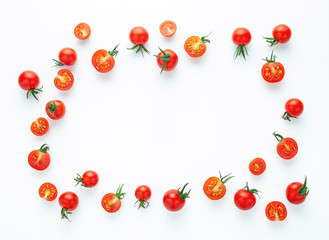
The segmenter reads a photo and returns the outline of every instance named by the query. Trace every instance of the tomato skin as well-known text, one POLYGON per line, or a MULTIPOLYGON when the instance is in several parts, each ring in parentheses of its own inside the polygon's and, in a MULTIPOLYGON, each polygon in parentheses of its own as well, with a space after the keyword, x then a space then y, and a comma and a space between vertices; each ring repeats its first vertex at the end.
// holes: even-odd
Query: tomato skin
POLYGON ((65 65, 70 66, 71 66, 76 62, 77 58, 77 54, 74 49, 70 48, 63 48, 59 53, 58 57, 60 62, 65 65))
POLYGON ((219 171, 220 178, 216 177, 211 177, 206 180, 203 186, 203 191, 208 198, 212 200, 218 200, 224 197, 226 193, 226 188, 225 184, 231 177, 232 179, 231 173, 223 177, 222 176, 220 172, 219 171))
POLYGON ((248 29, 241 27, 236 29, 235 29, 232 34, 232 41, 237 45, 246 45, 250 43, 251 39, 251 34, 248 29))
POLYGON ((175 212, 181 210, 184 206, 186 201, 184 200, 189 197, 190 190, 186 193, 184 193, 184 190, 188 183, 186 184, 185 184, 181 191, 180 188, 178 190, 174 189, 168 190, 164 195, 163 199, 163 203, 166 209, 170 211, 174 211, 175 212))
POLYGON ((265 211, 266 217, 271 221, 283 221, 287 216, 287 210, 285 206, 282 202, 277 201, 273 201, 267 204, 265 211))
POLYGON ((284 24, 280 24, 274 28, 272 32, 273 38, 277 40, 280 43, 285 43, 289 41, 291 37, 292 31, 291 33, 291 29, 288 26, 284 24))
POLYGON ((144 27, 138 26, 136 27, 135 27, 130 31, 129 36, 130 41, 135 45, 143 45, 148 42, 149 36, 148 32, 147 31, 144 27))
POLYGON ((89 170, 83 173, 82 178, 78 173, 77 176, 74 180, 78 182, 77 183, 76 185, 80 184, 85 187, 92 187, 96 186, 99 180, 99 176, 98 175, 95 171, 89 170))
POLYGON ((41 185, 38 192, 40 197, 48 201, 52 201, 56 199, 57 197, 58 192, 56 186, 51 183, 47 182, 41 185))
POLYGON ((92 64, 97 71, 103 73, 104 73, 108 72, 112 70, 115 64, 115 60, 114 57, 109 54, 108 51, 104 50, 105 49, 101 49, 97 51, 96 51, 93 56, 92 59, 92 64))
POLYGON ((159 28, 161 34, 165 37, 170 37, 174 35, 177 29, 177 24, 176 26, 175 22, 169 20, 165 20, 167 21, 162 22, 159 28))
POLYGON ((249 167, 250 172, 254 175, 261 175, 266 169, 266 162, 261 158, 256 158, 254 159, 250 162, 249 167))
POLYGON ((63 208, 64 208, 68 211, 72 211, 76 209, 77 208, 79 203, 79 199, 77 195, 73 192, 67 191, 69 192, 64 192, 59 198, 59 205, 63 208))
POLYGON ((307 179, 305 176, 305 180, 304 184, 303 184, 299 182, 294 182, 289 184, 286 189, 286 196, 289 202, 293 204, 300 204, 304 202, 306 198, 306 197, 309 193, 309 190, 306 185, 307 179))
POLYGON ((64 104, 62 101, 58 100, 52 100, 54 101, 49 101, 46 105, 45 109, 47 114, 50 118, 54 120, 58 120, 62 118, 65 114, 66 109, 64 104))
POLYGON ((74 29, 74 33, 75 37, 81 40, 83 40, 89 38, 90 34, 91 34, 91 30, 90 26, 86 23, 79 23, 74 29))
POLYGON ((40 149, 36 150, 33 150, 28 156, 28 162, 30 166, 36 170, 40 171, 44 170, 49 166, 50 162, 51 159, 49 154, 47 151, 49 150, 49 146, 47 144, 43 144, 40 149))
POLYGON ((273 134, 279 142, 277 146, 277 151, 280 157, 285 158, 283 159, 289 160, 293 158, 298 152, 298 147, 297 143, 294 139, 290 138, 283 138, 281 135, 274 133, 273 134))
POLYGON ((295 118, 301 115, 304 109, 304 105, 303 105, 302 101, 296 98, 294 98, 289 100, 288 100, 285 105, 285 109, 286 111, 290 116, 295 118))
POLYGON ((54 80, 54 84, 57 89, 64 91, 69 90, 73 85, 74 81, 74 77, 71 71, 67 69, 62 69, 58 71, 57 75, 54 80))
POLYGON ((149 200, 152 194, 151 189, 146 185, 141 185, 137 187, 135 191, 135 196, 138 200, 142 201, 146 201, 149 200))
POLYGON ((284 78, 285 72, 284 66, 281 63, 277 62, 268 62, 264 64, 261 70, 261 73, 264 80, 270 83, 274 83, 279 82, 284 78))
POLYGON ((124 197, 125 195, 126 194, 122 192, 123 183, 122 185, 120 185, 115 194, 113 193, 109 193, 104 195, 101 201, 101 204, 105 211, 112 213, 117 212, 121 207, 121 201, 124 197))
POLYGON ((37 136, 41 136, 47 133, 47 132, 49 128, 49 124, 46 118, 41 117, 39 118, 33 122, 32 123, 30 128, 32 133, 37 136))
POLYGON ((234 202, 237 207, 242 210, 248 210, 252 208, 256 203, 256 200, 255 195, 244 189, 242 189, 237 191, 234 197, 234 202))
POLYGON ((168 49, 162 51, 160 48, 161 52, 157 55, 156 54, 157 59, 157 63, 160 68, 162 69, 161 72, 161 74, 163 70, 166 71, 172 71, 176 66, 178 62, 178 57, 176 53, 172 50, 168 49), (166 59, 168 59, 169 58, 168 62, 166 59))
POLYGON ((19 85, 23 90, 27 90, 34 89, 38 87, 40 82, 39 76, 34 72, 30 70, 28 70, 23 72, 22 72, 19 77, 18 80, 19 85))

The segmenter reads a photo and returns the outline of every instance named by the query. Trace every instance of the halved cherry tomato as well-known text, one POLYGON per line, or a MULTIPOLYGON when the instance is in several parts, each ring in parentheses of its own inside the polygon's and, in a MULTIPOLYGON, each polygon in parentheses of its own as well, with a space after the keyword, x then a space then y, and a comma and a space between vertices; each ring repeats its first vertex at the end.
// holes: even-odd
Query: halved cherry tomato
POLYGON ((279 43, 285 43, 289 41, 291 37, 291 30, 287 25, 281 24, 274 28, 272 32, 273 38, 267 37, 264 38, 269 44, 271 46, 275 45, 279 43))
POLYGON ((234 54, 234 58, 235 60, 238 56, 242 55, 245 60, 246 60, 246 55, 248 55, 248 51, 247 50, 246 45, 250 43, 251 39, 251 34, 248 29, 241 27, 236 29, 235 29, 233 33, 232 34, 232 41, 237 45, 238 45, 234 54))
POLYGON ((76 187, 79 184, 84 187, 93 187, 97 184, 99 180, 99 176, 98 175, 95 171, 89 170, 88 169, 81 177, 78 173, 77 176, 74 180, 77 182, 76 187))
POLYGON ((192 36, 187 39, 184 44, 184 48, 188 55, 192 57, 200 57, 205 53, 207 48, 205 43, 210 43, 210 40, 206 38, 211 34, 207 34, 209 35, 201 37, 196 36, 192 36))
POLYGON ((277 134, 274 132, 273 134, 275 137, 279 142, 277 146, 277 151, 280 157, 281 157, 288 160, 293 158, 298 152, 298 147, 297 143, 294 139, 290 138, 285 138, 279 134, 277 134))
POLYGON ((228 180, 232 178, 231 173, 223 177, 222 176, 220 171, 219 173, 220 177, 211 177, 206 180, 203 187, 203 190, 205 194, 209 199, 214 200, 218 200, 222 198, 226 193, 226 186, 224 185, 228 180))
POLYGON ((266 165, 265 161, 261 158, 256 158, 252 160, 249 165, 249 169, 252 174, 257 175, 261 175, 266 169, 266 165))
POLYGON ((114 56, 116 56, 118 54, 118 50, 116 50, 118 46, 118 45, 111 51, 107 51, 103 49, 101 49, 95 52, 92 58, 92 64, 97 71, 103 73, 109 72, 114 66, 115 65, 115 61, 114 56))
POLYGON ((49 101, 46 105, 45 109, 47 114, 50 118, 54 120, 58 120, 62 118, 65 114, 66 109, 64 104, 62 101, 58 100, 52 100, 54 101, 49 101))
POLYGON ((287 210, 285 206, 282 202, 277 201, 273 201, 267 204, 269 205, 266 206, 265 213, 267 218, 272 221, 283 221, 287 216, 287 210))
POLYGON ((50 156, 48 152, 47 152, 49 149, 49 145, 45 144, 44 144, 37 150, 33 150, 28 156, 28 162, 31 167, 39 171, 45 170, 49 165, 50 163, 50 156))
POLYGON ((106 212, 112 213, 116 212, 120 209, 121 205, 121 201, 124 197, 126 193, 123 193, 122 190, 123 185, 124 184, 120 185, 116 192, 116 194, 112 193, 107 193, 109 194, 104 195, 101 201, 102 206, 106 212))
POLYGON ((38 192, 39 192, 40 197, 48 201, 52 201, 56 199, 58 192, 56 186, 51 183, 47 182, 41 185, 38 192))
POLYGON ((82 40, 86 39, 90 36, 91 32, 91 30, 88 24, 86 23, 79 23, 74 29, 74 34, 77 38, 82 40))
POLYGON ((75 210, 77 208, 79 203, 79 199, 77 195, 73 192, 67 191, 69 192, 64 192, 59 198, 59 205, 62 207, 61 212, 61 219, 65 219, 69 220, 68 215, 72 213, 71 211, 75 210))
POLYGON ((132 50, 137 49, 136 52, 136 53, 141 52, 142 56, 144 51, 149 54, 149 51, 143 46, 148 42, 149 36, 149 35, 147 31, 144 27, 138 26, 136 27, 134 27, 130 32, 129 37, 130 41, 134 44, 134 46, 130 48, 128 48, 128 50, 132 50))
POLYGON ((28 70, 21 73, 18 80, 19 85, 23 90, 27 90, 27 99, 31 94, 37 101, 38 99, 36 95, 40 92, 42 92, 42 87, 40 88, 38 88, 40 81, 39 77, 35 72, 28 70))
POLYGON ((304 106, 301 100, 297 99, 298 98, 294 98, 289 100, 288 100, 285 105, 285 109, 286 111, 282 116, 282 118, 286 120, 291 121, 290 118, 296 118, 302 114, 304 107, 304 106))
POLYGON ((41 136, 48 132, 49 127, 49 124, 46 118, 40 117, 32 123, 30 128, 33 134, 37 136, 41 136))
POLYGON ((137 199, 136 203, 135 201, 135 206, 138 202, 139 203, 138 210, 141 206, 143 208, 147 208, 149 206, 149 202, 148 201, 150 198, 152 193, 150 188, 147 186, 145 185, 141 185, 137 187, 135 191, 135 196, 137 199))
POLYGON ((69 89, 73 86, 74 80, 74 79, 73 75, 71 71, 67 69, 60 69, 62 70, 58 71, 57 75, 54 80, 55 87, 59 89, 64 91, 69 89))
POLYGON ((273 83, 280 82, 283 78, 285 74, 285 70, 283 65, 280 63, 275 61, 276 56, 274 55, 273 54, 273 50, 270 58, 269 60, 266 56, 266 59, 263 59, 268 62, 264 64, 261 71, 262 76, 264 80, 270 83, 273 83))
POLYGON ((300 204, 305 201, 306 197, 309 193, 309 190, 307 186, 307 177, 305 176, 304 184, 303 184, 299 182, 294 182, 289 184, 286 189, 286 196, 289 202, 293 204, 300 204))
POLYGON ((174 35, 177 29, 177 24, 176 26, 175 22, 168 20, 167 20, 162 23, 161 24, 159 30, 160 28, 160 32, 163 36, 167 37, 170 37, 174 35))
POLYGON ((174 51, 169 49, 163 50, 160 47, 160 52, 158 55, 154 55, 157 59, 157 63, 161 70, 160 74, 164 71, 169 71, 173 70, 176 66, 178 62, 178 57, 176 53, 174 51))
POLYGON ((184 193, 184 188, 189 184, 187 183, 183 186, 182 190, 178 189, 172 189, 167 191, 164 195, 163 199, 163 203, 166 209, 170 211, 178 211, 184 207, 186 200, 186 198, 189 198, 190 190, 188 192, 184 193))
POLYGON ((60 60, 53 59, 54 63, 55 61, 55 66, 63 66, 65 65, 70 66, 74 64, 76 62, 77 58, 77 54, 74 49, 70 48, 63 48, 59 53, 58 57, 59 59, 60 60))
POLYGON ((245 187, 244 188, 237 191, 234 197, 234 202, 237 207, 242 210, 248 210, 252 208, 256 203, 256 199, 255 194, 259 197, 258 192, 260 191, 256 189, 250 189, 247 182, 245 187))

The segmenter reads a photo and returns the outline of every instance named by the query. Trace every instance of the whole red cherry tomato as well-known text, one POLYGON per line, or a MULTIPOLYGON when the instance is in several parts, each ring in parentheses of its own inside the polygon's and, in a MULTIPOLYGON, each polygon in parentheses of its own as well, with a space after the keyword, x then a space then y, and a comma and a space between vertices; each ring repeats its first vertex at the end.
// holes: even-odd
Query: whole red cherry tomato
POLYGON ((74 29, 74 34, 78 39, 82 40, 86 39, 90 36, 91 32, 91 30, 88 24, 86 23, 79 23, 74 29))
POLYGON ((49 124, 46 118, 41 117, 32 122, 32 123, 30 128, 32 133, 37 136, 41 136, 45 134, 49 129, 49 124))
POLYGON ((77 195, 73 192, 67 191, 69 192, 64 192, 59 198, 59 205, 62 207, 61 212, 61 219, 65 219, 69 220, 68 215, 73 213, 71 211, 75 210, 77 208, 79 203, 79 199, 77 195))
POLYGON ((251 34, 248 29, 241 27, 236 29, 235 29, 232 35, 232 39, 235 44, 238 45, 234 54, 234 58, 235 60, 238 56, 242 55, 245 60, 246 60, 246 55, 248 55, 248 51, 247 50, 246 45, 250 43, 251 39, 251 34))
POLYGON ((309 193, 309 190, 307 186, 307 177, 305 176, 304 184, 303 184, 299 182, 294 182, 288 185, 286 189, 286 196, 289 202, 293 204, 300 204, 305 201, 306 197, 309 193))
POLYGON ((154 55, 157 59, 157 63, 161 70, 160 74, 164 71, 169 71, 173 70, 176 66, 178 62, 178 57, 176 53, 174 51, 169 49, 163 50, 160 47, 160 52, 158 55, 154 55))
POLYGON ((41 185, 38 192, 40 197, 48 201, 52 201, 56 199, 58 192, 56 186, 51 183, 47 182, 41 185))
POLYGON ((136 52, 136 53, 141 52, 143 56, 143 53, 144 51, 149 54, 149 51, 143 46, 148 42, 149 36, 149 35, 146 29, 140 26, 136 26, 138 27, 134 27, 130 32, 129 36, 130 40, 134 45, 132 48, 128 48, 128 50, 132 50, 137 49, 136 52))
POLYGON ((285 43, 289 41, 292 33, 290 28, 286 25, 282 24, 280 24, 273 29, 272 33, 273 37, 272 38, 268 37, 263 38, 267 40, 265 41, 268 42, 270 46, 277 45, 275 44, 281 43, 285 43))
POLYGON ((50 156, 48 152, 47 152, 49 149, 49 145, 45 144, 44 144, 37 150, 33 150, 28 156, 28 162, 31 167, 39 171, 45 170, 49 165, 50 163, 50 156))
POLYGON ((256 199, 254 194, 256 194, 259 198, 258 192, 260 192, 256 189, 249 189, 248 182, 247 182, 245 187, 244 188, 237 191, 234 197, 234 202, 237 207, 242 210, 248 210, 252 208, 256 203, 256 199))
POLYGON ((192 36, 187 39, 184 44, 184 48, 188 55, 195 58, 196 57, 200 57, 205 53, 207 48, 205 43, 210 43, 210 40, 206 38, 211 34, 207 34, 209 35, 201 37, 196 36, 192 36))
POLYGON ((73 75, 71 71, 67 69, 62 69, 58 71, 57 75, 54 80, 55 87, 59 89, 64 91, 69 89, 73 86, 74 80, 74 79, 73 75))
POLYGON ((92 58, 92 64, 97 71, 103 73, 109 72, 114 67, 115 63, 114 55, 115 57, 118 53, 118 50, 116 50, 119 44, 111 51, 107 51, 103 49, 101 49, 95 52, 92 58))
POLYGON ((264 80, 270 83, 273 83, 280 82, 283 78, 285 74, 285 70, 283 65, 280 63, 275 61, 276 56, 274 55, 273 54, 273 50, 270 58, 269 60, 266 56, 266 59, 263 59, 268 62, 264 64, 261 71, 262 76, 264 80))
POLYGON ((273 201, 267 204, 265 211, 266 217, 271 221, 283 221, 287 216, 287 210, 285 206, 282 202, 277 201, 273 201))
POLYGON ((183 186, 182 190, 178 189, 177 190, 175 189, 170 190, 165 193, 163 199, 163 203, 166 209, 170 211, 178 211, 184 207, 186 198, 189 198, 190 190, 188 192, 184 193, 184 188, 189 184, 187 183, 183 186))
POLYGON ((296 155, 298 151, 298 147, 297 143, 294 139, 290 138, 285 138, 279 134, 277 134, 274 132, 273 134, 275 137, 279 142, 277 146, 277 151, 280 157, 281 157, 287 160, 291 159, 296 155))
POLYGON ((141 185, 137 187, 135 191, 135 197, 137 198, 137 202, 136 200, 135 205, 138 203, 139 204, 138 209, 141 207, 143 208, 147 208, 149 206, 149 202, 148 201, 150 198, 152 193, 150 188, 148 186, 144 185, 141 185))
POLYGON ((109 193, 103 196, 102 200, 101 201, 102 206, 106 212, 112 213, 116 212, 120 209, 121 205, 121 201, 124 197, 126 193, 123 193, 122 190, 123 185, 124 184, 120 185, 115 194, 113 193, 109 193))
POLYGON ((38 88, 40 81, 39 77, 35 72, 28 70, 21 73, 18 79, 19 86, 24 90, 27 90, 27 99, 31 94, 37 101, 38 99, 36 95, 40 92, 42 92, 42 87, 40 88, 38 88))
POLYGON ((59 52, 58 59, 59 57, 59 61, 55 59, 52 60, 55 62, 55 66, 63 66, 65 65, 70 66, 74 64, 76 62, 77 58, 77 54, 74 49, 70 48, 64 48, 59 52))
POLYGON ((261 175, 266 169, 266 165, 265 161, 261 158, 256 158, 252 160, 249 165, 249 169, 252 174, 257 175, 261 175))
POLYGON ((286 111, 282 116, 282 118, 286 120, 291 121, 290 118, 296 118, 302 114, 304 107, 304 106, 301 100, 297 99, 298 98, 294 98, 289 100, 288 100, 285 105, 285 109, 286 111))
POLYGON ((64 115, 66 110, 65 106, 63 102, 59 100, 52 100, 54 101, 50 101, 46 104, 46 108, 45 109, 47 114, 51 119, 56 120, 61 119, 64 115))
POLYGON ((98 175, 95 171, 89 170, 82 175, 77 174, 77 176, 74 180, 77 182, 76 187, 79 184, 84 187, 93 187, 97 184, 99 180, 99 176, 98 175))
POLYGON ((219 178, 217 177, 211 177, 206 180, 203 186, 203 190, 205 194, 209 199, 214 200, 218 200, 225 196, 226 192, 226 188, 225 183, 230 179, 234 177, 229 175, 231 175, 231 173, 223 177, 221 174, 220 170, 219 172, 219 178))
POLYGON ((169 20, 165 20, 167 21, 162 22, 159 29, 160 29, 160 33, 164 36, 166 37, 170 37, 174 35, 177 29, 177 24, 176 26, 175 22, 169 20))

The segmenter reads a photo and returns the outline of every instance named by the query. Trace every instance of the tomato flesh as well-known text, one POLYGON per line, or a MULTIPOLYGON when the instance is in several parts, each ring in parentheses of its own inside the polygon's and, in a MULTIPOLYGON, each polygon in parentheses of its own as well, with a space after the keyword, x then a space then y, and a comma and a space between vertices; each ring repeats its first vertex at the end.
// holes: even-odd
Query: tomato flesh
POLYGON ((188 55, 192 57, 200 57, 205 53, 207 48, 205 43, 201 41, 200 37, 196 36, 191 36, 185 41, 184 48, 188 55))
POLYGON ((81 40, 87 39, 90 35, 91 34, 91 30, 88 24, 86 23, 79 23, 74 29, 74 33, 77 38, 81 40))
POLYGON ((277 151, 280 156, 281 157, 288 160, 293 158, 298 152, 298 147, 297 143, 294 139, 290 138, 284 138, 283 141, 279 142, 277 146, 277 151))
POLYGON ((41 152, 40 150, 35 150, 31 152, 28 157, 28 162, 31 167, 39 171, 45 170, 49 165, 50 163, 50 157, 49 153, 45 152, 41 152))
POLYGON ((109 193, 103 196, 101 203, 104 210, 110 213, 112 213, 116 212, 120 209, 121 205, 121 200, 117 198, 116 194, 112 193, 109 193))
POLYGON ((49 124, 47 120, 45 118, 41 117, 40 117, 32 123, 30 128, 33 134, 37 136, 41 136, 48 132, 49 127, 49 124))
POLYGON ((265 161, 261 158, 256 158, 252 160, 249 165, 249 169, 252 174, 257 175, 261 175, 266 169, 266 165, 265 161))
POLYGON ((272 221, 283 221, 287 216, 287 210, 284 204, 278 201, 271 201, 266 207, 265 212, 268 219, 272 221))
POLYGON ((59 89, 60 90, 64 90, 62 91, 68 90, 72 87, 74 82, 74 78, 72 73, 70 70, 66 69, 61 69, 57 74, 57 75, 54 80, 55 87, 59 89))
POLYGON ((48 201, 52 201, 56 199, 57 197, 58 192, 56 186, 51 183, 47 182, 43 184, 42 184, 39 189, 39 196, 44 199, 48 201))
POLYGON ((280 82, 283 78, 285 74, 285 70, 282 64, 278 62, 269 62, 264 64, 261 71, 263 79, 268 82, 271 83, 280 82))
POLYGON ((99 49, 101 50, 96 51, 93 56, 92 59, 92 64, 97 71, 103 73, 105 73, 111 71, 115 64, 115 60, 114 57, 109 54, 108 51, 107 51, 103 49, 99 49))
POLYGON ((212 200, 218 200, 222 198, 226 193, 226 187, 221 181, 218 177, 209 177, 205 182, 203 188, 203 190, 207 197, 212 200))
POLYGON ((177 25, 172 21, 168 20, 161 23, 160 28, 160 32, 163 36, 168 37, 170 37, 174 35, 177 29, 177 25))

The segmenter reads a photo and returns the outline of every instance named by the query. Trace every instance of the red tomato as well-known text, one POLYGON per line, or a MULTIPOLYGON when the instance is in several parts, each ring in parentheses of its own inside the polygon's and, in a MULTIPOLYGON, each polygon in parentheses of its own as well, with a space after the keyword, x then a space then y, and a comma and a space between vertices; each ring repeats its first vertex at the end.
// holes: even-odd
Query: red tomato
POLYGON ((37 136, 41 136, 48 132, 49 127, 49 124, 47 120, 45 118, 41 117, 40 117, 32 123, 30 128, 33 134, 37 136))
POLYGON ((232 35, 232 41, 237 45, 238 45, 234 54, 234 58, 235 60, 238 56, 242 55, 245 60, 246 60, 246 55, 248 55, 248 51, 247 50, 246 45, 250 43, 251 39, 251 34, 248 29, 240 27, 240 28, 235 29, 232 35))
POLYGON ((142 27, 138 26, 139 27, 134 27, 130 32, 129 36, 130 40, 134 45, 132 48, 128 48, 128 50, 132 50, 137 49, 136 53, 141 52, 143 56, 143 53, 144 51, 148 53, 149 55, 149 51, 143 46, 148 42, 149 36, 149 35, 146 29, 142 27))
POLYGON ((288 100, 285 105, 285 110, 287 111, 283 114, 282 118, 286 120, 291 121, 290 118, 296 118, 302 114, 304 107, 302 101, 296 98, 294 98, 289 100, 288 100))
POLYGON ((206 51, 207 48, 205 43, 210 43, 210 40, 206 38, 211 34, 206 35, 208 36, 204 36, 201 38, 197 36, 192 36, 187 39, 184 44, 184 48, 188 55, 192 57, 199 57, 203 55, 206 51))
POLYGON ((287 210, 284 204, 278 201, 272 201, 266 206, 265 213, 267 218, 272 221, 283 221, 287 216, 287 210))
POLYGON ((266 165, 265 161, 261 158, 256 158, 252 160, 249 165, 249 169, 252 174, 257 175, 261 175, 266 169, 266 165))
POLYGON ((304 184, 303 184, 299 182, 294 182, 288 185, 286 189, 286 196, 289 202, 293 204, 300 204, 305 201, 306 197, 309 193, 309 190, 307 186, 307 177, 305 177, 304 184))
POLYGON ((279 142, 277 146, 277 151, 280 156, 281 157, 288 160, 293 158, 297 153, 298 151, 298 147, 297 143, 294 139, 290 138, 285 138, 280 135, 281 134, 276 134, 275 131, 273 134, 275 137, 279 142))
POLYGON ((138 210, 141 206, 143 208, 147 208, 149 206, 149 202, 146 200, 149 200, 151 196, 151 190, 148 186, 144 185, 140 185, 142 186, 138 186, 135 191, 135 196, 137 199, 135 206, 138 202, 139 204, 138 210))
POLYGON ((270 83, 280 82, 283 78, 285 74, 285 70, 283 65, 280 63, 275 61, 276 56, 274 55, 273 54, 273 50, 270 58, 269 60, 266 56, 265 62, 266 61, 268 62, 264 64, 261 71, 262 76, 264 80, 270 83))
POLYGON ((74 79, 73 75, 71 71, 67 69, 60 69, 62 70, 58 71, 57 75, 54 80, 55 87, 59 89, 64 91, 69 89, 73 86, 74 80, 74 79))
POLYGON ((256 203, 256 199, 254 195, 255 194, 259 195, 258 194, 259 191, 256 189, 249 189, 248 182, 247 182, 245 187, 244 188, 237 191, 234 197, 234 202, 237 207, 242 210, 248 210, 252 208, 256 203))
POLYGON ((107 193, 109 194, 104 195, 101 201, 102 206, 106 212, 112 213, 116 212, 120 209, 121 205, 121 201, 124 197, 126 193, 122 193, 122 189, 123 185, 124 184, 120 185, 116 192, 116 194, 112 193, 107 193))
POLYGON ((73 65, 76 61, 77 59, 77 55, 74 49, 70 48, 64 48, 59 52, 58 59, 59 57, 59 61, 55 59, 52 60, 55 62, 55 66, 61 66, 65 65, 69 66, 73 65))
POLYGON ((216 177, 211 177, 206 180, 203 187, 203 190, 205 194, 209 199, 214 200, 218 200, 222 198, 226 193, 226 188, 225 184, 228 180, 232 178, 231 173, 223 177, 222 178, 221 172, 219 172, 220 178, 216 177))
POLYGON ((38 192, 39 192, 40 197, 48 201, 52 201, 56 199, 58 194, 56 186, 51 183, 47 182, 41 185, 38 192))
POLYGON ((49 145, 45 144, 43 144, 40 149, 36 150, 34 150, 29 154, 28 158, 28 162, 31 167, 39 171, 44 170, 49 166, 50 162, 50 156, 48 152, 47 152, 49 149, 49 145))
POLYGON ((118 53, 117 49, 118 45, 111 51, 109 51, 109 52, 103 49, 101 49, 95 52, 92 58, 92 64, 97 71, 103 73, 109 72, 114 67, 115 63, 114 55, 115 57, 118 53))
POLYGON ((265 37, 264 40, 265 38, 267 43, 268 42, 270 46, 277 45, 275 44, 281 43, 285 43, 289 41, 291 37, 291 29, 286 25, 282 24, 275 27, 272 32, 273 38, 265 37))
POLYGON ((76 185, 81 184, 81 186, 88 187, 93 187, 97 184, 99 180, 99 176, 98 175, 95 171, 89 170, 82 175, 82 178, 78 173, 77 176, 74 180, 78 182, 77 183, 76 185))
POLYGON ((66 219, 69 220, 68 215, 72 213, 71 211, 75 210, 78 206, 79 202, 79 198, 78 197, 75 193, 68 191, 69 192, 64 192, 59 198, 59 204, 62 208, 61 213, 62 219, 66 219))
POLYGON ((37 94, 40 92, 42 92, 42 86, 41 88, 37 88, 39 85, 40 81, 39 77, 35 72, 28 70, 21 73, 18 79, 19 86, 24 90, 27 90, 27 99, 31 94, 37 101, 38 99, 36 95, 37 94))
POLYGON ((82 40, 86 39, 90 36, 91 32, 91 30, 88 24, 86 23, 79 23, 74 29, 74 34, 78 39, 82 40))
POLYGON ((186 193, 184 193, 184 189, 188 184, 187 182, 183 187, 181 191, 180 188, 178 190, 174 189, 167 191, 164 195, 163 199, 163 203, 166 209, 170 211, 178 211, 184 207, 185 203, 185 199, 188 198, 191 190, 190 190, 186 193))
POLYGON ((176 26, 175 22, 168 20, 167 20, 162 23, 161 24, 159 30, 160 28, 160 32, 163 36, 167 37, 170 37, 174 35, 177 29, 177 24, 176 26))
POLYGON ((47 114, 51 119, 56 120, 60 119, 64 116, 66 109, 65 111, 65 106, 63 102, 59 100, 52 100, 54 101, 50 101, 46 104, 46 108, 45 109, 47 114))
POLYGON ((169 71, 173 70, 176 66, 178 62, 178 58, 177 54, 173 51, 169 49, 163 50, 160 48, 159 48, 161 52, 157 55, 153 55, 156 57, 157 57, 157 63, 161 70, 160 74, 164 71, 169 71))

